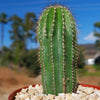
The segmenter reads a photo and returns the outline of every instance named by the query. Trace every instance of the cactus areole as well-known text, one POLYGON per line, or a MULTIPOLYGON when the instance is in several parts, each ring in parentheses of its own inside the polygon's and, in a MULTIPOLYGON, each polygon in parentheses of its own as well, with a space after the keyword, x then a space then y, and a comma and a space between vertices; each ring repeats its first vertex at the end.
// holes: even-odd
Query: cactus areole
POLYGON ((53 94, 58 95, 58 93, 70 93, 74 92, 77 85, 76 75, 77 59, 77 46, 76 33, 76 29, 74 19, 72 16, 72 15, 68 9, 59 5, 53 5, 55 6, 51 6, 44 10, 44 11, 40 17, 37 29, 39 44, 40 42, 40 47, 39 56, 41 65, 42 81, 43 89, 45 94, 53 94))

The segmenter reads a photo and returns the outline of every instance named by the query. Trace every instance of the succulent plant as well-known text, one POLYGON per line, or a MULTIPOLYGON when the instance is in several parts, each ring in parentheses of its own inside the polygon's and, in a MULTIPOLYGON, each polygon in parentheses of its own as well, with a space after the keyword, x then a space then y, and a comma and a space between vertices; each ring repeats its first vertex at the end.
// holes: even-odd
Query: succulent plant
POLYGON ((77 61, 77 46, 76 29, 75 22, 73 17, 69 10, 65 7, 63 7, 59 5, 53 5, 55 6, 51 6, 44 10, 44 11, 40 17, 38 24, 37 30, 39 43, 40 43, 40 48, 39 55, 41 66, 42 79, 43 89, 45 94, 53 94, 58 95, 58 93, 69 93, 74 92, 77 85, 76 73, 77 61))

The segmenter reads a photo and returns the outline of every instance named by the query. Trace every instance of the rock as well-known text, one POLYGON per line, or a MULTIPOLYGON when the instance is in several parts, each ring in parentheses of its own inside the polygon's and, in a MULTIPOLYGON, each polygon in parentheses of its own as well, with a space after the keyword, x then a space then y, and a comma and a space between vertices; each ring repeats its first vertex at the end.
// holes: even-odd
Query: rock
POLYGON ((43 89, 41 85, 39 85, 41 86, 37 85, 34 87, 33 87, 30 85, 27 89, 23 89, 18 93, 17 94, 15 97, 15 100, 100 100, 100 90, 95 89, 87 87, 82 87, 80 84, 79 86, 76 93, 68 94, 70 93, 66 94, 62 93, 57 94, 59 95, 57 96, 51 94, 45 95, 47 94, 43 94, 43 89))

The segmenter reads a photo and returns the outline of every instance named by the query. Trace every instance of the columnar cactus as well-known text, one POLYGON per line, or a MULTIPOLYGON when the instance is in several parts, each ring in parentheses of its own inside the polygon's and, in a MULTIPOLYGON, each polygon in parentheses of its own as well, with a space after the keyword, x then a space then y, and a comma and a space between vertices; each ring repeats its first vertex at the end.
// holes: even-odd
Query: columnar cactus
POLYGON ((46 94, 53 94, 58 95, 58 93, 70 93, 74 91, 76 87, 77 82, 76 79, 76 75, 77 59, 77 55, 76 30, 74 19, 72 16, 72 15, 68 9, 59 5, 53 5, 55 6, 51 6, 46 9, 45 10, 40 17, 40 18, 37 29, 39 44, 40 42, 40 49, 39 56, 42 69, 41 70, 42 76, 42 80, 44 92, 46 94))

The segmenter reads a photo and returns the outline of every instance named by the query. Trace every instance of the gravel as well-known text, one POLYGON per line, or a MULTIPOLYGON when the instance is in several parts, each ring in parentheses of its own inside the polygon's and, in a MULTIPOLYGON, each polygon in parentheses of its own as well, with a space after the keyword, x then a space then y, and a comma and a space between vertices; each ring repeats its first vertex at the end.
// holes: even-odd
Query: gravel
POLYGON ((80 85, 79 85, 76 93, 68 94, 70 93, 66 94, 62 93, 57 94, 59 95, 57 96, 50 94, 47 95, 43 94, 43 90, 42 85, 38 86, 40 85, 36 85, 35 87, 32 87, 31 84, 28 88, 20 90, 22 91, 16 94, 18 95, 15 96, 15 100, 100 100, 100 90, 95 89, 88 87, 84 87, 80 85))

